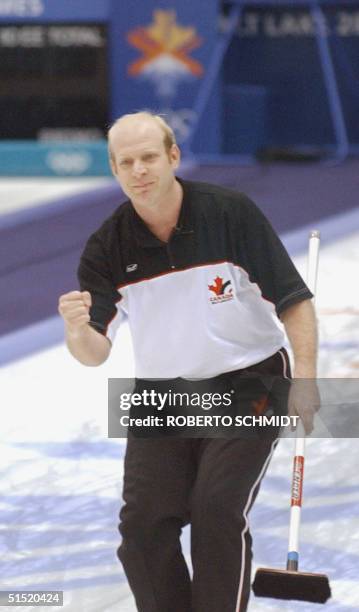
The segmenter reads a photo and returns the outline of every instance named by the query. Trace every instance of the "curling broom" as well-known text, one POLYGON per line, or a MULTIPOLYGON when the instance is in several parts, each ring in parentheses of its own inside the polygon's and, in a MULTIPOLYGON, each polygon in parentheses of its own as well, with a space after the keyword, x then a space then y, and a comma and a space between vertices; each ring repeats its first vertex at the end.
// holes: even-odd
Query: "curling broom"
MULTIPOLYGON (((294 600, 321 603, 325 603, 331 596, 331 592, 328 577, 323 574, 298 572, 299 554, 299 532, 301 512, 305 448, 305 435, 302 423, 297 426, 291 493, 291 504, 289 534, 289 541, 286 570, 258 568, 252 587, 254 594, 258 597, 263 597, 287 600, 294 600)), ((309 248, 307 270, 307 284, 315 296, 319 249, 320 237, 319 231, 311 231, 309 238, 309 248)))

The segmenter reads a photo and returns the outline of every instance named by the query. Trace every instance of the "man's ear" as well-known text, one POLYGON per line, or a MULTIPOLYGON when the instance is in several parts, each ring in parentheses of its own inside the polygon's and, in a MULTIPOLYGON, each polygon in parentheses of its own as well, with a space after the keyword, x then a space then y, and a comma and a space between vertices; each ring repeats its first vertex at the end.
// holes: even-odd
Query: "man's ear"
POLYGON ((170 156, 172 165, 174 169, 178 168, 179 164, 180 164, 181 154, 179 147, 175 144, 173 144, 170 151, 170 156))
POLYGON ((116 177, 117 177, 116 165, 114 160, 111 156, 109 160, 111 170, 113 175, 116 177))

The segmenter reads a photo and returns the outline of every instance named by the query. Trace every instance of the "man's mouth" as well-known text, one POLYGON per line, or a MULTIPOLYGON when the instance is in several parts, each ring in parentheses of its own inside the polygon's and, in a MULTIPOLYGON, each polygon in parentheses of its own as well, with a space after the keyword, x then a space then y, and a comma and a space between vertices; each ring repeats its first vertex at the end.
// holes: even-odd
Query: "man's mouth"
POLYGON ((148 187, 154 184, 152 183, 154 182, 146 182, 148 183, 133 185, 133 189, 134 188, 140 189, 148 187))

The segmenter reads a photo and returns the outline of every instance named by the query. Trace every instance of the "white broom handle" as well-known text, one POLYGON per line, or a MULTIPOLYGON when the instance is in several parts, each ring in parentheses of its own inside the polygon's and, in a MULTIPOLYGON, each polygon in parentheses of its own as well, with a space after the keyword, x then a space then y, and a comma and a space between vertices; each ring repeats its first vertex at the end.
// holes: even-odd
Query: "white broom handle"
MULTIPOLYGON (((290 519, 287 569, 298 570, 299 552, 299 532, 301 515, 302 499, 302 493, 304 469, 305 447, 305 434, 303 424, 299 421, 296 432, 295 453, 293 465, 293 469, 291 493, 291 504, 290 519)), ((309 247, 307 263, 307 272, 306 276, 307 284, 314 296, 316 292, 317 277, 319 253, 320 239, 320 235, 319 231, 311 231, 309 237, 309 247)))
POLYGON ((320 238, 320 232, 316 230, 310 231, 309 240, 309 247, 307 265, 307 271, 306 280, 308 287, 313 294, 315 299, 317 281, 318 267, 319 254, 320 238))

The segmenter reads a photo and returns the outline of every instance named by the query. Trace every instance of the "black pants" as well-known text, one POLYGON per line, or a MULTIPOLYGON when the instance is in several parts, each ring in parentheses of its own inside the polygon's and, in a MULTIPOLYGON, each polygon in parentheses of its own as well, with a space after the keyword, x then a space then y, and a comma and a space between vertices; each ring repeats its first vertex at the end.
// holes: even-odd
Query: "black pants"
MULTIPOLYGON (((251 536, 249 531, 248 514, 258 493, 260 484, 278 440, 274 439, 216 438, 196 439, 164 438, 144 439, 129 437, 125 456, 124 497, 125 504, 120 512, 122 543, 118 552, 136 601, 138 612, 245 612, 249 600, 251 565, 251 536), (180 539, 181 530, 187 523, 191 523, 191 552, 193 571, 192 582, 181 550, 180 539)), ((289 373, 288 359, 284 349, 258 365, 258 372, 283 376, 285 365, 287 377, 289 373)), ((235 375, 242 376, 245 371, 241 370, 235 375)), ((251 366, 251 374, 256 366, 251 366)))

